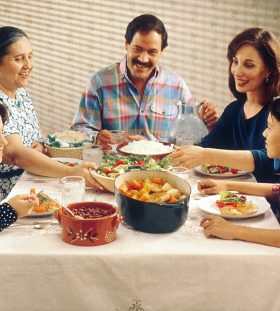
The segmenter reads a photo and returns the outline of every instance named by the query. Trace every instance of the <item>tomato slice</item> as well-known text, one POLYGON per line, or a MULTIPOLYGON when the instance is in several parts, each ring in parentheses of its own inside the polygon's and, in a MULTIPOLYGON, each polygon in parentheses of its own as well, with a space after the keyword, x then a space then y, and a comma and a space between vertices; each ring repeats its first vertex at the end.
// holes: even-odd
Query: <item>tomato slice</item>
POLYGON ((216 203, 217 207, 222 208, 226 206, 230 206, 237 207, 237 203, 235 202, 223 202, 219 200, 217 200, 216 203))
POLYGON ((118 160, 114 165, 114 167, 118 167, 117 166, 127 163, 123 160, 118 160))

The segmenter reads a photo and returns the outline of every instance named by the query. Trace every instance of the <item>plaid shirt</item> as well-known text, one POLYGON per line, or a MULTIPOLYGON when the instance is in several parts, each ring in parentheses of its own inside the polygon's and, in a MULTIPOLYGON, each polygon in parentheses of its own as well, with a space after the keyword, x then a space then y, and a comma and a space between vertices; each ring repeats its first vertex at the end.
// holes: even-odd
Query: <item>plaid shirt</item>
POLYGON ((170 128, 177 114, 177 106, 174 104, 179 101, 192 102, 192 96, 187 86, 181 77, 172 72, 166 71, 159 67, 157 67, 154 74, 147 83, 145 88, 143 97, 141 98, 140 93, 130 80, 127 73, 125 56, 119 63, 113 64, 102 70, 92 75, 82 96, 78 110, 74 118, 72 129, 87 132, 92 135, 97 134, 101 129, 114 130, 124 130, 130 135, 142 135, 152 140, 166 140, 170 128))

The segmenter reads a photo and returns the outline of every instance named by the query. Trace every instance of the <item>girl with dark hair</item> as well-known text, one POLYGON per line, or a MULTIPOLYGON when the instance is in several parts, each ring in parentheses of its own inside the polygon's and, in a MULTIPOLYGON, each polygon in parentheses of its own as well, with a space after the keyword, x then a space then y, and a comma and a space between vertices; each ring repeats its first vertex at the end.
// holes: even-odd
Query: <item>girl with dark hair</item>
MULTIPOLYGON (((207 215, 202 219, 201 224, 207 237, 215 237, 232 240, 240 240, 263 244, 273 246, 280 247, 280 230, 254 228, 250 227, 235 225, 228 222, 222 218, 217 216, 207 215)), ((198 183, 198 188, 203 195, 214 194, 218 193, 223 190, 228 190, 237 191, 246 194, 269 197, 276 201, 278 206, 278 213, 280 209, 280 184, 256 183, 251 183, 227 181, 206 180, 198 183)), ((271 104, 268 119, 268 125, 263 134, 267 149, 267 153, 270 158, 280 158, 280 147, 279 143, 280 129, 280 97, 271 104)))
POLYGON ((237 100, 228 105, 212 130, 201 142, 201 146, 206 148, 194 147, 187 147, 179 150, 170 156, 177 162, 187 167, 193 167, 203 164, 217 164, 245 170, 253 171, 258 181, 264 182, 271 181, 274 176, 273 173, 279 170, 280 164, 275 162, 267 156, 264 140, 262 133, 266 127, 269 110, 268 107, 273 98, 280 94, 280 44, 273 34, 260 28, 251 28, 242 32, 235 37, 228 46, 229 74, 229 86, 233 94, 237 100))
POLYGON ((3 161, 5 163, 0 164, 0 197, 2 194, 2 199, 6 197, 22 173, 24 169, 39 175, 53 177, 60 177, 70 175, 79 175, 84 177, 88 185, 103 189, 91 176, 89 170, 95 168, 94 163, 87 163, 74 167, 68 167, 54 160, 49 158, 42 153, 43 149, 41 142, 42 139, 35 111, 31 100, 25 88, 28 85, 29 77, 33 67, 33 53, 30 41, 26 34, 20 29, 13 27, 2 27, 0 30, 0 101, 7 107, 9 117, 3 128, 3 133, 8 143, 4 148, 3 161))
MULTIPOLYGON (((39 203, 35 195, 26 194, 28 195, 18 195, 12 198, 5 203, 0 204, 0 232, 5 228, 10 225, 17 220, 18 217, 22 217, 27 215, 32 209, 35 206, 39 203)), ((7 110, 4 105, 0 104, 0 163, 2 160, 2 153, 4 148, 7 143, 6 139, 2 133, 3 128, 3 124, 7 119, 7 110)))

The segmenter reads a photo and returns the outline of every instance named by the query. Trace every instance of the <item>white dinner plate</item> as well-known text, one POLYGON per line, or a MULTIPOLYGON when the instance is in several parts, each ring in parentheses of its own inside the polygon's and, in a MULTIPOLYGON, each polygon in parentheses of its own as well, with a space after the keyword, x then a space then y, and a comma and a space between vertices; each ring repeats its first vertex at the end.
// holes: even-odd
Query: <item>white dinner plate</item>
POLYGON ((206 176, 214 177, 225 178, 232 178, 245 175, 250 173, 250 171, 240 170, 238 170, 237 174, 213 174, 204 172, 200 165, 199 166, 194 168, 194 171, 200 174, 202 174, 206 176))
POLYGON ((39 213, 33 212, 26 216, 27 217, 37 218, 38 217, 44 217, 53 215, 55 211, 48 211, 50 212, 45 212, 39 213))
MULTIPOLYGON (((176 147, 171 144, 162 142, 162 144, 167 146, 172 147, 172 149, 171 151, 163 152, 157 152, 147 153, 143 148, 143 151, 139 153, 123 151, 122 148, 126 146, 129 142, 124 142, 117 145, 116 149, 118 153, 125 155, 131 155, 148 156, 156 156, 162 158, 170 154, 176 150, 175 148, 176 147)), ((141 142, 143 142, 142 140, 141 142)))
POLYGON ((210 196, 204 197, 198 201, 197 202, 199 208, 203 211, 209 214, 216 215, 220 216, 224 218, 237 219, 244 219, 258 216, 265 213, 270 207, 269 203, 268 203, 264 197, 262 197, 246 195, 247 200, 252 201, 252 202, 257 210, 257 212, 253 214, 249 215, 234 215, 230 216, 221 214, 219 207, 216 206, 216 201, 220 199, 220 195, 214 195, 210 196))

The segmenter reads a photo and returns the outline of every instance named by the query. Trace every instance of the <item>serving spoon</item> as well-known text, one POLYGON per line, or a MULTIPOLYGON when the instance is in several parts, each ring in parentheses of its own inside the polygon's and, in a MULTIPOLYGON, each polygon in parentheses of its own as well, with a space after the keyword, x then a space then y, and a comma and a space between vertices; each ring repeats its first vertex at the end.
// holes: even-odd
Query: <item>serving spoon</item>
POLYGON ((76 215, 67 207, 59 202, 55 199, 50 197, 50 199, 57 203, 60 207, 61 205, 61 208, 65 209, 70 215, 77 219, 83 220, 84 218, 80 216, 76 215))

